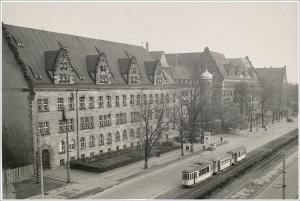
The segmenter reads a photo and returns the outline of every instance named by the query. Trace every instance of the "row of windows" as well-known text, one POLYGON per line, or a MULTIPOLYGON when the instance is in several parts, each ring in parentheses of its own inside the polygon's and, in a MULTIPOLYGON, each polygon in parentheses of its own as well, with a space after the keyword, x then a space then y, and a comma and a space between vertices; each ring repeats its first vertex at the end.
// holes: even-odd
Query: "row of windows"
POLYGON ((66 132, 67 130, 69 131, 73 131, 74 129, 74 119, 69 119, 65 121, 63 120, 59 120, 59 132, 66 132))
POLYGON ((131 112, 131 122, 139 122, 140 120, 140 112, 131 112))
MULTIPOLYGON (((45 111, 49 111, 48 99, 37 99, 37 108, 39 112, 45 111)), ((161 94, 160 98, 160 102, 159 99, 159 95, 155 93, 154 103, 158 104, 158 102, 163 103, 164 102, 169 103, 169 94, 163 95, 165 94, 161 94)), ((136 95, 130 95, 130 105, 135 105, 133 104, 139 105, 141 100, 140 94, 136 95)), ((86 108, 85 101, 85 97, 83 96, 79 98, 79 107, 80 109, 84 109, 86 108)), ((62 110, 64 106, 64 99, 62 98, 58 98, 57 105, 58 106, 58 110, 62 110)), ((74 98, 69 96, 68 101, 68 109, 74 109, 74 98)), ((89 97, 88 102, 88 108, 92 109, 93 108, 95 107, 94 102, 94 97, 89 97)), ((107 108, 112 106, 112 100, 111 96, 106 96, 106 104, 107 108)), ((99 96, 98 99, 98 107, 103 107, 104 105, 104 100, 103 96, 99 96)), ((119 96, 115 96, 115 105, 116 107, 120 106, 120 98, 119 96)), ((125 106, 127 105, 126 95, 122 95, 122 105, 125 106)), ((149 93, 149 103, 153 103, 153 95, 149 93)), ((144 103, 147 104, 147 94, 144 94, 143 97, 144 103)), ((175 100, 175 94, 173 94, 173 103, 175 100)))
POLYGON ((209 167, 204 167, 206 168, 203 168, 192 173, 183 173, 183 180, 189 180, 194 179, 194 177, 196 178, 201 176, 202 175, 203 175, 209 172, 209 167))
POLYGON ((59 74, 59 83, 70 83, 70 75, 68 74, 59 74))
POLYGON ((44 135, 49 134, 49 122, 38 122, 37 128, 37 132, 40 134, 46 134, 44 135))

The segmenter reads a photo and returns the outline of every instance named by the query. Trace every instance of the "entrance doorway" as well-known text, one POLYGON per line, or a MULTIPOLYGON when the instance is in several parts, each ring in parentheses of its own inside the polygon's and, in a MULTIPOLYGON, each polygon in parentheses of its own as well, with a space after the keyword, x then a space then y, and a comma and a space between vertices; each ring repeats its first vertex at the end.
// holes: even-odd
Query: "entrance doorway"
POLYGON ((42 152, 43 169, 43 170, 47 170, 50 169, 50 154, 48 150, 46 149, 45 148, 42 152))

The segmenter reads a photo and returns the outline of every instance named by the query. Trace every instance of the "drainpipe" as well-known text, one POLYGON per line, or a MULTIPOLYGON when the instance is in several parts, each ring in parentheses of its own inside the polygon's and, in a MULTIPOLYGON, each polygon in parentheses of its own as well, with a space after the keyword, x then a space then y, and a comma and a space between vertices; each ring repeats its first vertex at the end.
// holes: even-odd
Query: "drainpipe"
POLYGON ((78 88, 76 91, 76 123, 77 121, 76 130, 77 144, 77 159, 79 159, 79 130, 78 128, 79 124, 78 120, 79 122, 78 115, 78 88))

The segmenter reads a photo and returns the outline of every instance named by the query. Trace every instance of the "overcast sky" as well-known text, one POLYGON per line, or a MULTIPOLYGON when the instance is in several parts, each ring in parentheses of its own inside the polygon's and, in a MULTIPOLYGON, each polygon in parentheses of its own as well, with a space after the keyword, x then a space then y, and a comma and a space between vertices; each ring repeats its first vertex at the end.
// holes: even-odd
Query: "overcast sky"
POLYGON ((289 81, 298 83, 298 2, 87 2, 49 2, 45 3, 39 2, 2 2, 2 19, 3 23, 62 33, 73 34, 88 37, 142 46, 142 42, 150 42, 150 51, 162 50, 168 53, 193 52, 202 52, 207 45, 210 50, 224 54, 228 58, 236 58, 248 56, 255 68, 270 67, 280 67, 287 66, 287 76, 289 81))

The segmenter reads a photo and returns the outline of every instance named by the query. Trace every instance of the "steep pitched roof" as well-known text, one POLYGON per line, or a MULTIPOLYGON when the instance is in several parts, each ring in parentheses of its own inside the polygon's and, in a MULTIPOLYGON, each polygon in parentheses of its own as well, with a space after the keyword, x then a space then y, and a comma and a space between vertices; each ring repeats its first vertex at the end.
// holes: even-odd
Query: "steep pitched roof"
POLYGON ((228 76, 228 75, 225 69, 225 65, 228 65, 229 63, 228 61, 223 54, 211 51, 210 51, 214 60, 215 60, 217 65, 220 70, 220 71, 224 76, 228 76))
POLYGON ((131 63, 132 58, 121 58, 123 59, 118 59, 119 66, 121 74, 127 74, 131 63))
MULTIPOLYGON (((148 52, 143 47, 95 39, 66 34, 52 32, 34 29, 15 26, 4 24, 4 26, 10 34, 19 40, 24 43, 24 47, 18 48, 19 55, 25 64, 27 69, 29 65, 33 72, 42 76, 42 79, 36 79, 32 77, 35 83, 52 84, 53 82, 46 70, 50 66, 52 65, 52 60, 45 62, 45 52, 58 51, 62 46, 68 48, 69 52, 68 54, 73 67, 75 71, 78 75, 82 75, 86 78, 80 81, 77 75, 74 78, 75 83, 93 84, 94 82, 89 75, 86 57, 88 55, 98 55, 99 53, 97 49, 105 54, 113 76, 120 79, 112 79, 112 84, 126 84, 126 82, 121 74, 119 66, 118 59, 128 57, 124 51, 136 57, 138 65, 140 69, 140 75, 146 79, 141 80, 141 84, 152 84, 151 80, 148 78, 144 64, 144 61, 150 61, 154 60, 148 52)), ((55 56, 51 54, 46 57, 48 58, 52 58, 55 56)), ((90 66, 95 64, 91 61, 90 66)))
POLYGON ((259 79, 266 79, 268 81, 272 82, 277 86, 281 85, 284 79, 286 69, 285 67, 273 68, 275 67, 271 67, 269 68, 254 68, 254 70, 256 73, 259 79))
POLYGON ((45 54, 45 66, 46 70, 53 70, 53 67, 54 65, 59 51, 46 51, 45 54))
POLYGON ((172 73, 174 79, 183 79, 192 80, 197 79, 196 68, 177 67, 171 67, 172 73))
POLYGON ((149 52, 153 59, 156 60, 161 60, 162 56, 164 52, 162 51, 153 51, 149 52))
POLYGON ((144 62, 146 70, 146 71, 148 75, 154 75, 155 68, 157 64, 158 61, 146 61, 144 62))
POLYGON ((95 72, 95 69, 99 61, 100 55, 87 55, 86 58, 88 71, 91 72, 95 72))
POLYGON ((194 52, 192 53, 179 53, 165 54, 166 56, 167 61, 169 65, 173 67, 174 66, 181 67, 194 68, 197 66, 198 60, 202 52, 194 52))

